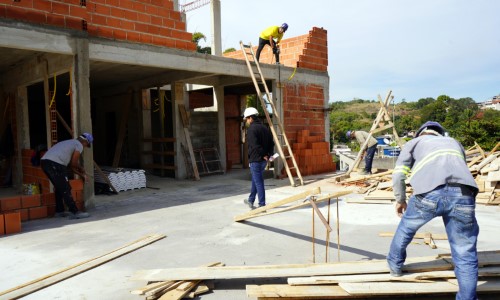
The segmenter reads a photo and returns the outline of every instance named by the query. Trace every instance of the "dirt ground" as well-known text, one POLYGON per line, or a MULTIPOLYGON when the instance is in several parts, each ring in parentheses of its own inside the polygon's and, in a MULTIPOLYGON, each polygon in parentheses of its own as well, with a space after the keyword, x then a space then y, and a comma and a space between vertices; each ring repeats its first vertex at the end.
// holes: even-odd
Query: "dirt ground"
MULTIPOLYGON (((252 219, 241 223, 234 222, 233 217, 249 210, 242 202, 248 195, 251 183, 248 170, 233 170, 227 174, 204 177, 199 181, 168 179, 148 176, 148 186, 158 188, 127 191, 113 196, 96 196, 96 206, 89 210, 91 218, 80 220, 53 218, 24 222, 22 233, 0 238, 0 292, 105 253, 152 233, 166 234, 166 238, 88 271, 29 295, 24 299, 144 299, 144 297, 130 294, 131 290, 144 286, 147 282, 129 280, 137 270, 179 267, 194 267, 219 261, 231 266, 311 263, 313 258, 312 245, 312 211, 310 207, 252 219)), ((352 194, 342 197, 339 203, 340 227, 340 253, 337 252, 337 235, 332 233, 329 251, 330 262, 336 262, 339 254, 341 261, 361 261, 385 258, 391 239, 377 236, 379 232, 394 232, 399 221, 391 204, 353 204, 342 201, 347 197, 360 197, 352 194)), ((266 179, 267 203, 273 202, 319 186, 324 194, 344 189, 330 182, 334 173, 307 177, 305 186, 291 187, 288 180, 266 179)), ((477 218, 481 228, 478 250, 500 250, 498 218, 500 211, 497 206, 477 206, 477 218)), ((248 299, 245 292, 245 284, 284 283, 286 279, 241 279, 215 281, 215 290, 198 299, 248 299)), ((434 250, 422 243, 412 243, 407 251, 409 256, 424 256, 450 252, 446 241, 436 241, 438 248, 434 250)), ((315 225, 316 245, 315 262, 325 262, 326 232, 317 217, 315 225)), ((445 233, 441 220, 435 219, 421 230, 434 233, 445 233)), ((332 223, 334 227, 337 206, 331 204, 332 223)), ((320 209, 327 215, 327 205, 323 204, 320 209)))

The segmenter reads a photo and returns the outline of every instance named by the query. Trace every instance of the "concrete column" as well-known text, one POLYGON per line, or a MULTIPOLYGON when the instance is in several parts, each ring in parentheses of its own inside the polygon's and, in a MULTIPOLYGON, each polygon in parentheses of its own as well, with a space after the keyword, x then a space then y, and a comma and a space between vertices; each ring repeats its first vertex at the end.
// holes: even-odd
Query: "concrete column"
MULTIPOLYGON (((325 133, 325 141, 326 141, 330 142, 330 138, 331 134, 330 129, 330 120, 329 115, 330 111, 326 110, 325 111, 324 115, 325 121, 325 129, 324 127, 325 133)), ((324 85, 324 103, 323 107, 326 109, 329 108, 329 79, 327 83, 327 84, 324 85)), ((331 151, 332 147, 331 143, 329 146, 329 150, 331 151)))
POLYGON ((212 28, 212 42, 211 51, 212 55, 222 56, 221 33, 221 13, 220 0, 211 0, 211 6, 212 28))
MULTIPOLYGON (((145 138, 152 138, 151 110, 151 94, 149 89, 143 89, 141 92, 141 112, 139 115, 139 123, 141 127, 139 136, 140 144, 140 152, 145 151, 151 151, 153 148, 151 143, 146 143, 141 141, 145 138)), ((152 164, 153 160, 151 155, 144 155, 140 154, 141 156, 140 163, 141 161, 141 168, 148 164, 152 164)))
POLYGON ((17 187, 21 190, 23 181, 22 156, 22 149, 29 149, 30 145, 29 128, 28 98, 26 85, 17 87, 17 92, 16 99, 12 99, 10 105, 16 105, 17 138, 18 144, 16 156, 16 160, 12 162, 13 185, 17 187))
MULTIPOLYGON (((74 137, 75 137, 84 132, 92 133, 91 112, 90 88, 89 81, 90 72, 89 63, 89 44, 88 39, 82 38, 83 39, 77 38, 75 41, 75 47, 74 66, 72 70, 73 74, 72 79, 73 95, 72 99, 73 119, 74 137)), ((94 181, 89 179, 89 182, 84 185, 84 199, 86 208, 94 206, 94 181)), ((92 148, 86 148, 83 152, 83 161, 85 170, 89 175, 93 176, 94 165, 92 148)))
POLYGON ((179 113, 180 115, 178 104, 182 104, 186 105, 186 110, 188 106, 188 96, 185 90, 185 84, 181 82, 172 82, 171 87, 172 99, 175 100, 171 102, 172 104, 172 114, 174 130, 174 138, 176 139, 175 148, 176 153, 174 161, 177 168, 175 174, 175 179, 183 179, 187 178, 186 162, 185 161, 183 151, 181 144, 185 146, 184 147, 187 151, 187 146, 185 138, 184 128, 179 113))
POLYGON ((218 136, 219 144, 218 146, 221 165, 223 170, 226 170, 226 143, 225 124, 225 120, 224 97, 224 86, 218 86, 213 88, 214 94, 213 92, 214 98, 214 103, 217 107, 218 125, 218 136))
MULTIPOLYGON (((273 81, 272 84, 271 91, 274 103, 277 111, 272 113, 279 117, 282 122, 283 129, 285 125, 286 120, 284 120, 283 103, 283 97, 282 93, 283 89, 281 82, 273 81)), ((284 167, 283 158, 281 158, 274 161, 274 178, 279 178, 281 171, 284 167)), ((279 134, 280 133, 280 129, 278 125, 274 126, 275 131, 279 134)))

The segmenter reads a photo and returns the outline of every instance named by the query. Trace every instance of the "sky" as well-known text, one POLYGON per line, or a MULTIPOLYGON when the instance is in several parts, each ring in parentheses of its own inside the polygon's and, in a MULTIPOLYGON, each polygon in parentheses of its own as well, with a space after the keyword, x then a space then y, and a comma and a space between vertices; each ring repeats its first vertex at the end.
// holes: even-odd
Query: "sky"
MULTIPOLYGON (((328 47, 330 86, 330 102, 357 99, 373 100, 380 94, 383 98, 391 89, 397 103, 403 100, 410 102, 429 97, 436 98, 443 94, 456 99, 470 97, 480 103, 500 94, 500 0, 314 0, 310 1, 296 0, 221 0, 222 49, 233 48, 239 49, 239 40, 257 45, 260 32, 269 26, 288 23, 289 27, 283 39, 306 34, 314 27, 322 27, 328 31, 328 47)), ((210 4, 187 13, 187 31, 206 34, 207 42, 201 42, 200 46, 210 46, 212 38, 210 4)), ((192 1, 179 0, 180 4, 192 1)))

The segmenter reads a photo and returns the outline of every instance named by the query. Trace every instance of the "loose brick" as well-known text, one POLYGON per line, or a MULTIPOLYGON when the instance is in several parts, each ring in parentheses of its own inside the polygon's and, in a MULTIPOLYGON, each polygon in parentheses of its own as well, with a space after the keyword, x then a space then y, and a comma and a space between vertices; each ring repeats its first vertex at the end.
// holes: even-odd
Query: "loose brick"
POLYGON ((29 219, 32 220, 45 218, 49 215, 48 214, 47 206, 39 206, 41 207, 30 208, 29 211, 29 219))
POLYGON ((4 214, 5 222, 5 233, 7 234, 11 234, 21 232, 21 217, 20 212, 14 212, 10 213, 6 213, 4 214))
POLYGON ((19 196, 15 197, 1 198, 0 201, 0 210, 3 211, 9 211, 19 209, 21 208, 21 197, 19 196))
POLYGON ((29 209, 21 209, 16 211, 19 212, 21 216, 21 220, 22 222, 30 220, 29 219, 29 209))
POLYGON ((4 215, 2 214, 0 214, 0 236, 5 235, 5 226, 4 215))
POLYGON ((22 208, 26 208, 37 207, 41 205, 41 199, 40 195, 36 194, 38 195, 23 195, 21 198, 21 204, 22 208))

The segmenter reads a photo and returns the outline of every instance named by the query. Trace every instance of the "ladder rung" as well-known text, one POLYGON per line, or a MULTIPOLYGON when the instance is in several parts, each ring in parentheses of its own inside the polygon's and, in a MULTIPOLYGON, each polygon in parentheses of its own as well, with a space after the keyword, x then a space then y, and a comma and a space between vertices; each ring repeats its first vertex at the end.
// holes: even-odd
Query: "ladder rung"
POLYGON ((250 48, 250 45, 247 45, 243 44, 243 47, 248 48, 250 48))
POLYGON ((291 170, 296 168, 294 167, 290 167, 289 165, 289 169, 291 170))

